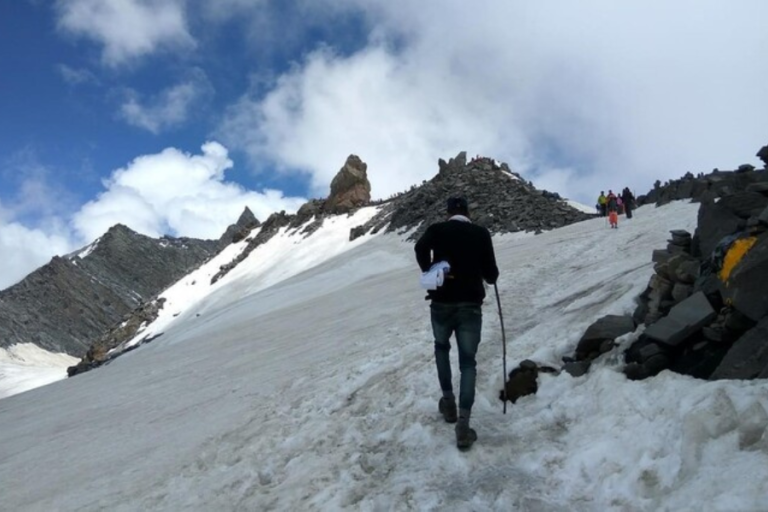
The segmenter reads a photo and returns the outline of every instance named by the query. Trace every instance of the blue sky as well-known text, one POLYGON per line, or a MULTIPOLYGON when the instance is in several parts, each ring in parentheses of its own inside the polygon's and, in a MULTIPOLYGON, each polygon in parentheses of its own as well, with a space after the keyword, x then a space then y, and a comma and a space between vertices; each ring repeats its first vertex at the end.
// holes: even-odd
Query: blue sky
POLYGON ((352 152, 368 163, 373 195, 382 198, 434 176, 438 161, 464 150, 501 159, 538 185, 589 204, 600 189, 630 187, 642 194, 658 179, 758 162, 753 154, 768 141, 767 70, 763 64, 768 42, 762 22, 768 15, 768 4, 760 0, 683 0, 550 2, 427 0, 216 0, 7 0, 0 2, 0 148, 0 288, 7 287, 54 256, 87 244, 118 221, 153 237, 163 234, 216 238, 247 204, 262 219, 277 209, 295 210, 306 198, 326 196, 331 179, 352 152))

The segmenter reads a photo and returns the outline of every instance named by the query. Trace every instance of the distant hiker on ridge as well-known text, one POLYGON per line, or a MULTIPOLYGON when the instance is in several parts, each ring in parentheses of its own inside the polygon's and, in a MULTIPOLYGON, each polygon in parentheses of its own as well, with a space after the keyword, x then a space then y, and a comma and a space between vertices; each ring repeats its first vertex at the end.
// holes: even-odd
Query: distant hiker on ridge
POLYGON ((625 187, 622 192, 621 198, 622 198, 624 205, 625 214, 627 219, 632 219, 632 211, 634 207, 634 196, 628 187, 625 187))
POLYGON ((616 195, 610 189, 606 201, 609 218, 610 228, 618 228, 618 199, 616 195))
POLYGON ((605 195, 604 196, 604 191, 601 191, 599 196, 597 200, 597 203, 599 207, 601 216, 606 216, 606 205, 607 199, 605 195))
POLYGON ((477 438, 476 432, 469 426, 471 410, 475 396, 476 366, 476 355, 481 336, 482 316, 481 306, 486 293, 483 280, 494 285, 499 275, 491 237, 488 229, 471 223, 466 199, 458 197, 448 199, 447 206, 448 220, 431 225, 414 246, 418 264, 423 272, 422 285, 429 290, 430 307, 438 378, 443 396, 439 401, 438 408, 447 423, 456 423, 455 431, 457 447, 461 449, 469 449, 477 438), (453 390, 450 357, 450 336, 455 333, 459 356, 459 365, 461 374, 458 410, 453 390))

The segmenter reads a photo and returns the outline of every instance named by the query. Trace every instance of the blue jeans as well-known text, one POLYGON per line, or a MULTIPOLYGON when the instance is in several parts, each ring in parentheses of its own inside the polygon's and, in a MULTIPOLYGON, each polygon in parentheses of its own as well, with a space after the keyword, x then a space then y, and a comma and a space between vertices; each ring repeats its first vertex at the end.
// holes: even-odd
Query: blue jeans
POLYGON ((481 305, 474 303, 439 303, 433 302, 430 307, 431 313, 431 320, 435 342, 435 355, 438 377, 442 392, 444 397, 454 397, 453 392, 451 366, 449 354, 451 349, 450 340, 451 335, 455 332, 459 356, 460 382, 459 409, 470 411, 474 402, 476 375, 476 354, 481 337, 482 315, 481 305))

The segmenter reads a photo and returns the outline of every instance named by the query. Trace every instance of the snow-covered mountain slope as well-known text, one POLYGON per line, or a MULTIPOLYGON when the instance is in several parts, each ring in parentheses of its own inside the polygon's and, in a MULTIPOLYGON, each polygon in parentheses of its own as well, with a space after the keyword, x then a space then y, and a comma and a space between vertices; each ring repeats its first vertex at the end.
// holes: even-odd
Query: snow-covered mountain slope
MULTIPOLYGON (((413 245, 388 235, 373 237, 310 268, 268 285, 270 271, 242 270, 226 284, 197 299, 163 327, 164 335, 100 368, 71 379, 0 400, 0 480, 3 484, 2 508, 10 510, 524 510, 557 511, 762 510, 768 478, 768 391, 762 382, 704 382, 666 372, 653 379, 632 383, 621 374, 618 350, 599 359, 585 377, 541 376, 539 394, 522 398, 503 416, 497 395, 503 384, 500 332, 494 301, 487 301, 478 364, 478 391, 472 420, 480 439, 468 454, 455 450, 452 429, 437 414, 438 391, 428 314, 413 257, 413 245)), ((665 245, 669 229, 693 229, 697 205, 674 203, 661 208, 645 207, 612 231, 598 218, 537 236, 518 234, 494 238, 502 276, 499 285, 507 330, 509 366, 527 357, 551 365, 572 351, 584 328, 601 315, 631 311, 633 297, 643 290, 652 271, 651 250, 665 245)))
POLYGON ((5 349, 0 347, 0 399, 57 381, 66 377, 66 368, 76 363, 78 359, 63 353, 51 353, 33 344, 18 344, 5 349))

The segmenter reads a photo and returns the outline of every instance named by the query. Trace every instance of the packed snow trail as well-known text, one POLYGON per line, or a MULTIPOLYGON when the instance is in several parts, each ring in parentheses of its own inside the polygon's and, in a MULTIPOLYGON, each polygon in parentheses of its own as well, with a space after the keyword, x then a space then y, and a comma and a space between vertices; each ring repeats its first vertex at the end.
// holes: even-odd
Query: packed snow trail
MULTIPOLYGON (((15 510, 512 510, 535 511, 762 510, 768 476, 768 443, 765 429, 768 392, 763 382, 703 382, 666 372, 645 382, 628 382, 620 372, 618 349, 600 358, 586 377, 541 376, 538 395, 522 398, 503 416, 497 395, 502 386, 500 330, 493 300, 486 300, 483 338, 478 355, 478 388, 472 423, 480 438, 469 453, 455 450, 452 428, 437 413, 438 392, 428 314, 411 246, 392 236, 379 236, 329 261, 236 302, 199 303, 200 318, 190 312, 153 342, 96 371, 0 401, 0 481, 4 482, 3 506, 15 510)), ((510 369, 523 358, 558 366, 561 357, 572 352, 585 327, 604 314, 629 312, 652 272, 651 249, 664 247, 669 229, 694 229, 697 205, 674 203, 663 208, 640 208, 635 218, 610 231, 600 218, 536 236, 519 234, 494 238, 501 274, 499 285, 507 332, 510 369)))

